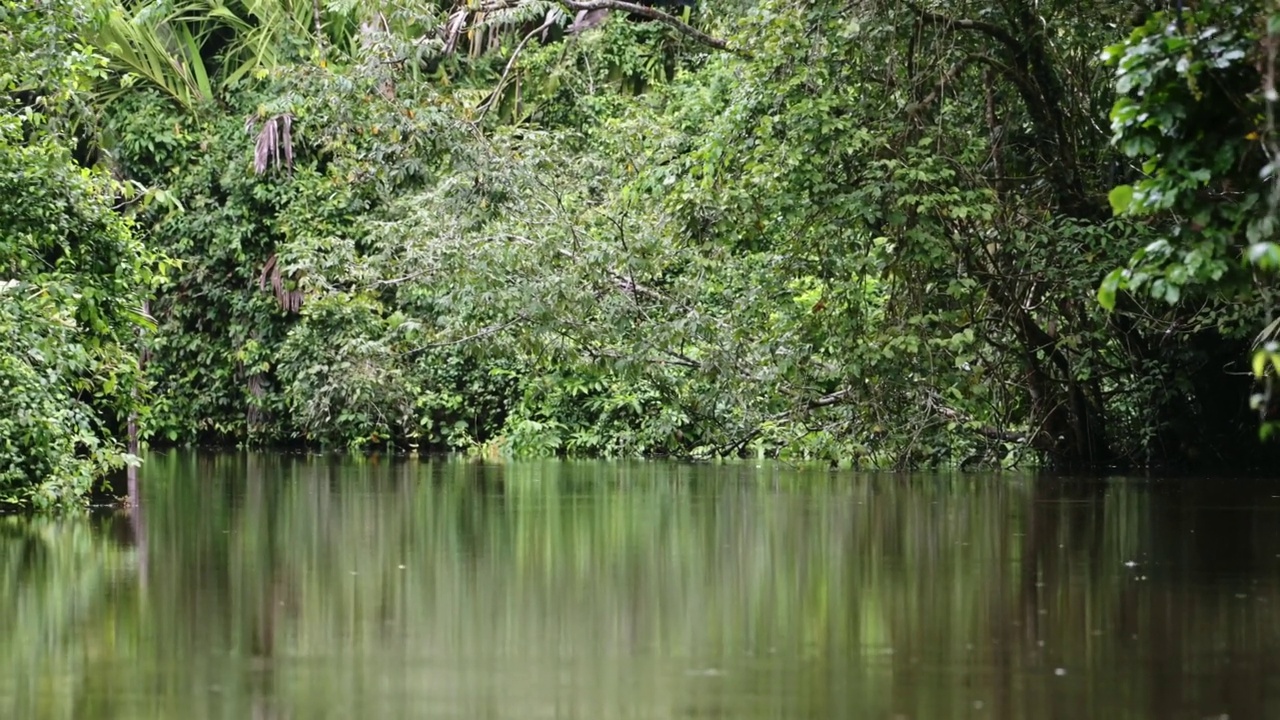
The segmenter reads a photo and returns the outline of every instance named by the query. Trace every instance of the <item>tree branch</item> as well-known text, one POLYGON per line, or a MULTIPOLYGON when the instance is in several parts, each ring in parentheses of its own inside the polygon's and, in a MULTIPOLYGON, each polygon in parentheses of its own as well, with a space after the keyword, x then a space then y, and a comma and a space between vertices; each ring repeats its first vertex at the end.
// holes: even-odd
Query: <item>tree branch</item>
POLYGON ((1022 52, 1024 48, 1020 42, 1008 31, 994 23, 958 18, 953 18, 925 10, 913 3, 909 3, 910 7, 920 16, 923 22, 949 27, 976 31, 995 39, 1016 53, 1022 52))
POLYGON ((507 322, 484 328, 477 332, 470 335, 452 340, 426 344, 404 352, 407 356, 430 349, 446 347, 463 344, 489 336, 507 329, 527 319, 526 315, 522 313, 507 322))
MULTIPOLYGON (((1031 443, 1032 438, 1025 433, 1006 430, 988 425, 980 425, 969 429, 979 435, 991 440, 1016 443, 1030 443, 1041 450, 1043 443, 1031 443)), ((944 405, 939 405, 934 408, 937 414, 947 419, 958 423, 967 424, 972 422, 972 418, 944 405)))
POLYGON ((563 5, 573 10, 584 11, 607 9, 617 10, 644 17, 663 23, 704 44, 719 50, 730 50, 727 41, 707 34, 669 14, 653 8, 622 0, 560 0, 563 5))
POLYGON ((852 393, 852 389, 846 388, 846 389, 831 393, 815 399, 808 403, 807 409, 816 409, 833 405, 840 403, 851 397, 852 393))

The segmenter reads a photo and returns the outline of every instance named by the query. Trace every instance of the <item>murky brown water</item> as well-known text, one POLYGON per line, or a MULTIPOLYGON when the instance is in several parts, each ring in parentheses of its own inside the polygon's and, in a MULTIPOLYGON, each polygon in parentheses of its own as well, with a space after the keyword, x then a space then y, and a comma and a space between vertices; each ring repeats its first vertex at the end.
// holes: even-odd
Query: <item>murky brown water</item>
POLYGON ((1072 482, 1017 476, 856 475, 746 465, 693 467, 673 464, 399 462, 176 454, 152 458, 144 473, 144 504, 135 514, 60 521, 0 519, 0 719, 133 719, 622 718, 826 718, 1243 719, 1280 717, 1280 484, 1229 480, 1072 482))

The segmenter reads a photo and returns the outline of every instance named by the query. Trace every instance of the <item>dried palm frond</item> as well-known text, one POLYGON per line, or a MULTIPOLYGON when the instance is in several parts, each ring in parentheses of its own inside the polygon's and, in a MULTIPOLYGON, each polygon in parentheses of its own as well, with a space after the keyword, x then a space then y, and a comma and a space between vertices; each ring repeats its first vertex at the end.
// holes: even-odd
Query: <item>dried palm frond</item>
POLYGON ((269 284, 278 303, 286 313, 295 314, 299 312, 303 304, 304 296, 303 292, 298 286, 298 281, 296 277, 292 279, 293 289, 287 288, 280 269, 277 255, 273 253, 265 263, 260 274, 259 285, 260 289, 266 290, 269 284))
POLYGON ((449 54, 457 51, 459 40, 465 35, 468 41, 468 53, 474 57, 495 50, 501 45, 503 37, 522 28, 535 23, 548 29, 553 24, 564 24, 568 19, 562 6, 551 0, 486 0, 478 3, 463 3, 451 14, 441 29, 444 53, 449 54))
POLYGON ((467 26, 467 22, 470 12, 468 9, 464 8, 458 10, 451 14, 443 29, 444 41, 444 53, 449 54, 454 52, 459 38, 467 26))
MULTIPOLYGON (((257 174, 264 174, 273 161, 276 167, 280 167, 282 157, 286 168, 291 169, 293 164, 293 150, 291 132, 293 117, 290 113, 283 113, 267 119, 257 131, 254 158, 254 169, 257 174)), ((252 135, 256 129, 256 116, 251 116, 246 120, 245 129, 252 135)))
POLYGON ((572 24, 568 28, 568 33, 580 33, 601 25, 608 16, 609 11, 604 9, 595 9, 593 10, 582 10, 577 13, 572 24))

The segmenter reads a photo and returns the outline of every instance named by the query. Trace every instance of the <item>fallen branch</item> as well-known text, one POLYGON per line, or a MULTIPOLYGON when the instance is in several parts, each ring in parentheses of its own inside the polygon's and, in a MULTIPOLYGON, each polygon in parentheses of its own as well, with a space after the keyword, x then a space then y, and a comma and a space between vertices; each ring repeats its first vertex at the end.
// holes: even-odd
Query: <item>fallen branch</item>
POLYGON ((839 404, 851 398, 853 393, 853 388, 847 388, 814 399, 792 408, 766 417, 764 421, 757 425, 736 441, 731 441, 717 448, 717 455, 731 455, 740 453, 751 442, 762 434, 764 422, 775 422, 805 412, 839 404))
MULTIPOLYGON (((1029 434, 1005 430, 987 425, 980 425, 967 427, 972 431, 991 440, 1023 444, 1029 442, 1029 434)), ((966 425, 973 423, 972 419, 956 410, 939 403, 941 399, 935 396, 930 398, 930 403, 937 414, 948 420, 966 425)))
POLYGON ((808 403, 807 409, 816 409, 837 404, 849 398, 852 394, 852 389, 847 388, 815 399, 808 403))

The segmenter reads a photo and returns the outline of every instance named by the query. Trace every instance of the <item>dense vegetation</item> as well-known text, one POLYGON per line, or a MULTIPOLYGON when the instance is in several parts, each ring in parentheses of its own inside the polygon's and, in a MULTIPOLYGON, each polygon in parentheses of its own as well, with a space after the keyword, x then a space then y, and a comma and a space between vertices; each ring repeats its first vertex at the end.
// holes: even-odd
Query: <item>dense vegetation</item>
POLYGON ((89 169, 82 153, 93 123, 85 90, 102 69, 100 61, 73 33, 87 20, 84 7, 72 2, 45 2, 36 11, 28 2, 0 1, 0 203, 0 500, 45 507, 78 502, 102 475, 125 460, 117 441, 137 401, 133 393, 139 381, 135 329, 142 321, 140 310, 154 267, 124 216, 113 207, 123 188, 102 168, 89 169))
POLYGON ((1280 322, 1273 317, 1277 196, 1274 64, 1280 25, 1261 2, 1151 4, 1065 0, 663 2, 488 0, 455 4, 444 0, 3 0, 1 183, 22 202, 0 210, 1 311, 0 497, 51 504, 74 500, 121 455, 125 426, 135 417, 144 442, 469 449, 535 454, 724 456, 747 453, 873 466, 1045 464, 1056 467, 1259 465, 1272 457, 1273 379, 1280 368, 1280 322))

